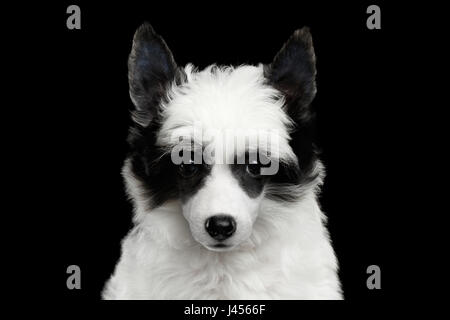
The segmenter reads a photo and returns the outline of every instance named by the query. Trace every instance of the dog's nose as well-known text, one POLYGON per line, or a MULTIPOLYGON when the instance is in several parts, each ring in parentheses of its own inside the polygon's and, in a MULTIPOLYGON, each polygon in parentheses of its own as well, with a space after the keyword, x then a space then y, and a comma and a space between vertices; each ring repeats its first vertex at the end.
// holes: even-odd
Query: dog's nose
POLYGON ((230 216, 226 215, 218 215, 210 217, 206 220, 205 225, 206 230, 212 238, 220 241, 224 240, 228 238, 235 232, 236 228, 236 223, 234 219, 230 216))

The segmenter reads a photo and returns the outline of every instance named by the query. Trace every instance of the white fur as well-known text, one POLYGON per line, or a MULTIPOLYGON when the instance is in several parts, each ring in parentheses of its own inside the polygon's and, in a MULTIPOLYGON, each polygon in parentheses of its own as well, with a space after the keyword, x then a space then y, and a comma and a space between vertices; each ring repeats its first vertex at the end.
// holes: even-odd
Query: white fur
POLYGON ((264 132, 276 132, 279 144, 279 150, 273 150, 279 158, 292 161, 295 157, 288 145, 289 138, 289 130, 292 125, 292 121, 283 110, 284 101, 281 94, 271 86, 264 84, 266 80, 263 74, 263 66, 243 66, 236 68, 211 66, 199 72, 195 72, 191 65, 186 65, 185 70, 188 80, 184 86, 173 86, 169 93, 169 104, 162 104, 163 124, 159 135, 158 144, 162 146, 171 146, 177 144, 179 136, 191 136, 194 140, 199 138, 204 142, 210 142, 217 143, 217 136, 226 132, 243 133, 249 135, 264 132), (194 132, 201 132, 201 137, 194 136, 194 132))
MULTIPOLYGON (((241 188, 226 165, 215 164, 203 187, 186 203, 175 200, 149 211, 152 201, 144 196, 143 188, 130 169, 130 163, 127 159, 123 171, 129 196, 133 200, 135 209, 134 226, 122 243, 122 255, 114 273, 105 288, 103 295, 105 299, 342 299, 337 270, 337 262, 324 224, 326 220, 318 205, 315 193, 321 181, 322 175, 314 182, 295 191, 304 195, 295 203, 275 202, 264 197, 266 190, 256 198, 250 198, 241 188), (228 240, 233 250, 218 252, 207 249, 210 239, 204 229, 204 222, 211 214, 224 213, 232 215, 237 221, 237 232, 228 240)), ((210 67, 201 72, 195 72, 189 64, 185 69, 189 83, 181 87, 172 86, 169 96, 169 103, 163 106, 163 125, 158 137, 158 143, 163 146, 174 146, 177 142, 176 137, 182 135, 193 136, 196 129, 201 129, 203 143, 217 144, 217 132, 229 129, 276 129, 279 141, 279 148, 270 152, 277 152, 282 161, 295 161, 293 153, 288 144, 291 121, 282 109, 283 101, 276 90, 264 84, 262 67, 243 66, 235 69, 210 67)), ((315 169, 322 174, 320 161, 315 169)))

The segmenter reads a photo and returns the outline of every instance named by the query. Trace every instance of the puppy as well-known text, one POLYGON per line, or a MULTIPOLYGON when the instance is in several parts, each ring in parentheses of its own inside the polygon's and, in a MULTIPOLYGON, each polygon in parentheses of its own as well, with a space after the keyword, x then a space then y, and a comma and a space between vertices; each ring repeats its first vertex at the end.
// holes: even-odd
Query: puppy
POLYGON ((311 35, 307 28, 295 31, 269 65, 226 67, 212 65, 200 71, 190 65, 178 67, 167 45, 148 23, 136 30, 128 63, 129 92, 135 108, 132 115, 134 121, 129 136, 130 151, 125 161, 122 172, 126 185, 126 191, 134 206, 134 226, 122 243, 122 255, 103 292, 103 299, 342 299, 342 294, 337 273, 338 265, 325 225, 326 219, 319 206, 316 196, 325 173, 313 143, 314 115, 310 105, 316 93, 316 77, 315 57, 311 35))

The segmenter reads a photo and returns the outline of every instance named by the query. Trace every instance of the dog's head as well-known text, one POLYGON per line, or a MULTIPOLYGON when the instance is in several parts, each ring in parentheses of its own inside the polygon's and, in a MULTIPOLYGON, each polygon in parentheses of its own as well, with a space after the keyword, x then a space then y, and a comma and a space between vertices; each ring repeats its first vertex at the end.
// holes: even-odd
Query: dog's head
POLYGON ((183 68, 177 66, 171 53, 163 39, 157 35, 149 24, 144 24, 136 32, 129 60, 129 79, 130 95, 135 107, 133 114, 134 125, 131 129, 129 139, 131 150, 127 161, 125 177, 129 186, 128 192, 144 215, 172 200, 178 201, 193 238, 207 248, 216 251, 229 250, 246 241, 252 233, 253 226, 259 215, 264 201, 287 202, 299 201, 305 192, 313 191, 320 178, 321 172, 313 142, 313 114, 309 106, 316 93, 315 76, 315 58, 311 36, 308 29, 304 28, 295 32, 275 57, 271 64, 255 66, 223 67, 211 66, 199 72, 191 64, 183 68))

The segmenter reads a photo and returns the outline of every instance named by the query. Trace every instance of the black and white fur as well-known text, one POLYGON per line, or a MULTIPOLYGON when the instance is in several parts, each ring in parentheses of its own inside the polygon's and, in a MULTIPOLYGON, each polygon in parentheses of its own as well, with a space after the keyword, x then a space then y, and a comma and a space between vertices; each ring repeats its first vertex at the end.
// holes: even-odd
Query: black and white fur
POLYGON ((133 114, 134 123, 129 136, 130 151, 125 162, 122 173, 126 183, 126 190, 134 205, 134 227, 122 242, 122 255, 111 278, 106 284, 103 294, 104 299, 341 299, 342 295, 337 274, 338 265, 325 225, 326 218, 320 209, 316 196, 324 176, 324 169, 318 158, 313 140, 314 116, 310 106, 316 92, 315 78, 316 74, 315 59, 311 35, 307 27, 296 31, 269 65, 229 67, 211 66, 199 72, 191 64, 179 68, 163 39, 146 23, 136 31, 129 60, 129 81, 131 98, 136 108, 133 114), (279 160, 278 173, 261 177, 254 171, 262 165, 245 161, 259 146, 247 145, 235 147, 234 159, 241 157, 242 161, 220 162, 174 164, 170 152, 180 141, 179 137, 190 137, 189 152, 194 154, 219 143, 221 133, 264 132, 275 131, 278 139, 277 150, 267 150, 279 160), (233 234, 224 238, 214 237, 207 229, 209 218, 222 215, 233 221, 233 234))

